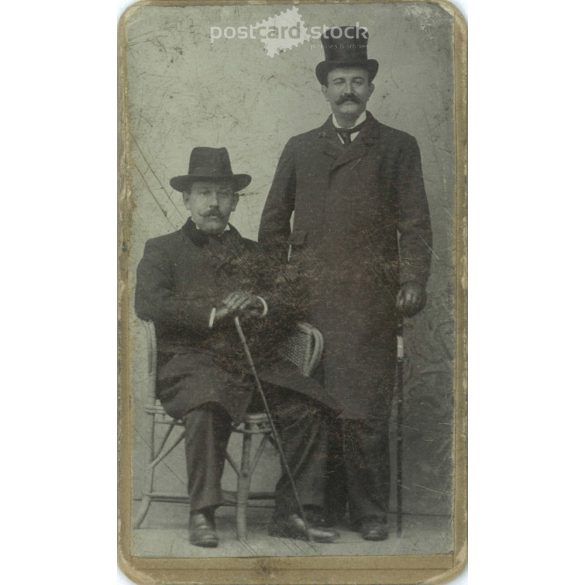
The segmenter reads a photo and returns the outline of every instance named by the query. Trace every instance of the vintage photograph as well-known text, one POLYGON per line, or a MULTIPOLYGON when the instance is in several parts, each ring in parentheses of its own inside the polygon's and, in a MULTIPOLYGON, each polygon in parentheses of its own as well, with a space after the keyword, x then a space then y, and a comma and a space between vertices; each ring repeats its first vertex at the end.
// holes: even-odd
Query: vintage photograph
POLYGON ((310 582, 308 570, 347 571, 338 581, 324 575, 318 582, 390 583, 415 573, 419 582, 458 571, 465 564, 466 426, 465 22, 449 2, 235 3, 145 1, 131 6, 121 18, 119 39, 120 167, 119 230, 120 244, 120 557, 129 574, 163 583, 189 578, 189 570, 207 570, 209 582, 232 582, 223 570, 250 576, 246 582, 273 582, 288 571, 306 573, 290 582, 310 582), (248 562, 263 558, 263 568, 248 562))

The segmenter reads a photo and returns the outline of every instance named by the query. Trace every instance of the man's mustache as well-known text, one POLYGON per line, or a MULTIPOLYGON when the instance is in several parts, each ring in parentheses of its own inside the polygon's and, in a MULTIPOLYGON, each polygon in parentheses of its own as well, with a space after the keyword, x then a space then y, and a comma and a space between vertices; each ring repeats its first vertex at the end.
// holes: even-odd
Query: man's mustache
POLYGON ((346 102, 353 102, 357 104, 361 104, 361 100, 359 98, 352 94, 345 94, 339 98, 336 102, 337 105, 340 105, 346 102))
POLYGON ((223 214, 219 211, 216 211, 212 210, 202 214, 203 218, 214 217, 220 219, 224 218, 223 214))

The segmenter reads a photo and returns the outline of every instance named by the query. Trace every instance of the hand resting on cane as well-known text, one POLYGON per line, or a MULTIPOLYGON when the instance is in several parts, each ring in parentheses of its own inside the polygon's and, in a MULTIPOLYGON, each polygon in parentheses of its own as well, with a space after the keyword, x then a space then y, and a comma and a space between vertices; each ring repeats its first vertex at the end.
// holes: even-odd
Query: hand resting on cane
POLYGON ((258 318, 264 315, 266 311, 266 306, 258 296, 246 291, 233 291, 223 299, 215 314, 215 320, 222 320, 229 316, 252 317, 258 318))

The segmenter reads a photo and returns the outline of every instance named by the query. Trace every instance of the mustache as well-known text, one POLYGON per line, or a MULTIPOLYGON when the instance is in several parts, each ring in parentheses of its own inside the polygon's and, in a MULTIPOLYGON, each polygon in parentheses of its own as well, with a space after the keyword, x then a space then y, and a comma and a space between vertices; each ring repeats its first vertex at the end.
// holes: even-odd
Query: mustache
POLYGON ((346 102, 353 102, 357 104, 361 104, 361 100, 359 98, 352 94, 345 94, 339 98, 336 102, 337 105, 340 105, 346 102))
POLYGON ((203 218, 213 217, 217 218, 222 219, 224 218, 223 214, 220 211, 216 210, 212 210, 205 213, 201 214, 203 218))

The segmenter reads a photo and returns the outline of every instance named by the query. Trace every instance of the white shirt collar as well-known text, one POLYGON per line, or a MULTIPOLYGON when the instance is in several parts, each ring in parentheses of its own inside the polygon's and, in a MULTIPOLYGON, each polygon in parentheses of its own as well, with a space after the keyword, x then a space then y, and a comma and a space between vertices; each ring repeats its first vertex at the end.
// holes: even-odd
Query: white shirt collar
MULTIPOLYGON (((231 230, 229 223, 228 223, 224 229, 222 233, 224 233, 231 230)), ((201 231, 199 227, 196 223, 195 225, 196 229, 199 231, 201 231)))
MULTIPOLYGON (((356 126, 360 124, 366 120, 366 113, 365 109, 356 120, 354 124, 354 126, 356 126)), ((332 122, 335 128, 341 128, 343 127, 337 122, 335 115, 333 115, 332 118, 332 122)))

